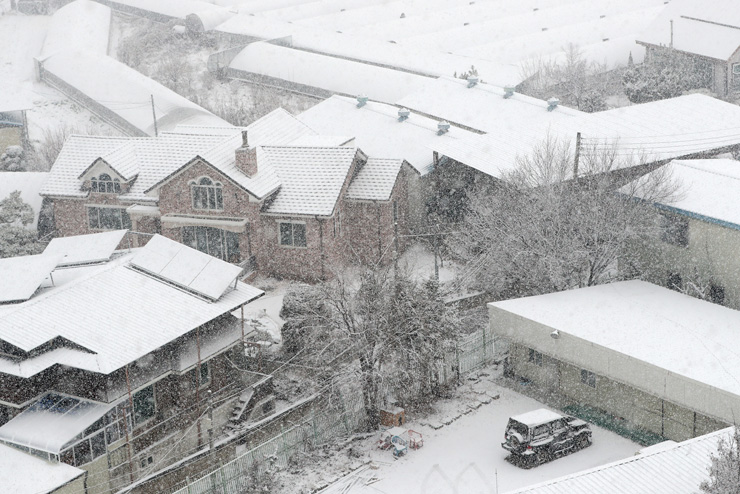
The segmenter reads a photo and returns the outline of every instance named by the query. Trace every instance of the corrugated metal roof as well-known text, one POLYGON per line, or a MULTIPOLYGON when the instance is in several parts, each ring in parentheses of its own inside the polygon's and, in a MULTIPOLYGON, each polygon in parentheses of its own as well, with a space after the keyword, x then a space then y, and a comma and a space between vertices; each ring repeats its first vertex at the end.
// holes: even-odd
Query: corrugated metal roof
POLYGON ((709 478, 710 455, 717 453, 718 442, 722 438, 728 440, 731 436, 733 428, 728 428, 682 442, 669 449, 646 454, 641 454, 622 460, 528 487, 509 492, 508 494, 679 494, 694 494, 699 492, 699 484, 709 478))
POLYGON ((260 166, 264 163, 273 168, 279 177, 282 185, 276 197, 264 211, 273 214, 287 214, 331 216, 358 150, 353 147, 292 147, 262 147, 262 155, 258 155, 260 166))
POLYGON ((517 158, 529 155, 548 138, 569 146, 572 152, 575 148, 576 133, 580 132, 582 136, 581 156, 596 155, 613 149, 620 167, 676 158, 740 143, 740 135, 736 122, 740 120, 740 107, 708 96, 693 94, 674 98, 624 107, 597 113, 583 114, 544 128, 534 128, 524 125, 514 130, 502 129, 495 133, 467 137, 463 139, 434 141, 429 147, 435 151, 495 177, 500 177, 517 168, 517 158))
POLYGON ((412 112, 406 120, 399 121, 398 106, 369 101, 359 109, 355 99, 335 95, 300 114, 297 118, 319 132, 329 134, 348 134, 356 136, 356 145, 370 156, 375 158, 404 159, 422 174, 429 171, 433 162, 432 144, 439 142, 454 142, 472 137, 478 134, 453 126, 444 135, 438 135, 438 121, 412 112))
MULTIPOLYGON (((62 286, 51 289, 26 302, 0 312, 0 339, 26 351, 30 351, 57 337, 66 339, 94 353, 98 360, 79 362, 87 369, 107 374, 143 356, 200 326, 262 295, 262 291, 240 282, 215 302, 209 302, 162 281, 128 267, 132 255, 126 255, 97 268, 88 268, 91 273, 62 286)), ((70 355, 57 355, 64 359, 70 355)))
POLYGON ((59 453, 68 443, 112 409, 114 405, 96 402, 66 395, 55 393, 47 393, 32 405, 0 428, 0 440, 55 454, 59 453))
POLYGON ((401 168, 403 164, 403 160, 369 158, 358 174, 353 180, 348 188, 346 195, 348 199, 362 200, 385 201, 389 200, 401 168))

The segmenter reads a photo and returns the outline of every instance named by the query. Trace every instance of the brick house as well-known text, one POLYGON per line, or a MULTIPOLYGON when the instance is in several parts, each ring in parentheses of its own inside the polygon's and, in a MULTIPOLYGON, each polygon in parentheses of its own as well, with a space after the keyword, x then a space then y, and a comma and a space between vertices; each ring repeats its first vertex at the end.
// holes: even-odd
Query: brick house
POLYGON ((0 443, 41 458, 52 464, 65 463, 85 472, 86 494, 115 491, 155 470, 168 465, 208 445, 209 428, 217 437, 239 411, 238 420, 257 420, 274 409, 269 376, 239 370, 232 362, 243 365, 243 322, 231 313, 262 295, 262 291, 236 280, 242 269, 160 236, 154 236, 145 247, 135 252, 113 251, 128 232, 124 230, 54 239, 43 254, 0 260, 0 271, 9 279, 0 290, 0 443), (248 403, 242 403, 245 393, 249 393, 248 403), (208 404, 213 403, 209 421, 208 404))
POLYGON ((182 128, 155 138, 71 137, 65 145, 41 194, 53 200, 57 231, 63 236, 108 229, 130 228, 144 234, 158 233, 230 262, 257 268, 262 274, 308 280, 325 278, 347 261, 358 262, 389 262, 396 253, 391 249, 397 231, 399 237, 408 232, 408 182, 417 172, 401 159, 372 159, 355 146, 353 138, 319 135, 283 110, 276 110, 244 129, 228 128, 182 128))

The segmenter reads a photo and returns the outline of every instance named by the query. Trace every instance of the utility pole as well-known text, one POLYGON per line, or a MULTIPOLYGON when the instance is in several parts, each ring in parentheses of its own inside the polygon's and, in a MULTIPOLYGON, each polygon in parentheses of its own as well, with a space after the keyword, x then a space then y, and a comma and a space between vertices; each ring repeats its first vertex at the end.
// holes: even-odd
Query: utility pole
POLYGON ((209 453, 212 453, 214 445, 213 422, 213 402, 212 391, 209 389, 207 392, 208 406, 208 410, 209 426, 208 431, 209 449, 209 453))
POLYGON ((576 145, 574 163, 574 178, 578 178, 578 172, 579 160, 581 148, 581 133, 577 131, 576 140, 576 145))
POLYGON ((158 136, 157 117, 156 116, 153 94, 151 94, 151 103, 153 118, 155 137, 159 137, 158 136))

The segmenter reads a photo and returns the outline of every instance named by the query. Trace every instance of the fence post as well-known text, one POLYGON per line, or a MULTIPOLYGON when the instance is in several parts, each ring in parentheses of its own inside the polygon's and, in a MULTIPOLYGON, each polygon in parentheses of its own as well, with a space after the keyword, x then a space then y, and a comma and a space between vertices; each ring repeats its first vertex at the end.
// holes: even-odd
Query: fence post
POLYGON ((483 350, 483 360, 482 364, 485 365, 487 361, 486 358, 486 328, 484 327, 482 332, 483 350))
POLYGON ((221 481, 221 486, 222 494, 227 494, 226 487, 226 483, 224 475, 224 466, 222 461, 218 463, 220 464, 219 469, 219 470, 221 481))
POLYGON ((187 493, 190 494, 191 494, 190 482, 189 481, 189 476, 186 477, 186 481, 187 493))

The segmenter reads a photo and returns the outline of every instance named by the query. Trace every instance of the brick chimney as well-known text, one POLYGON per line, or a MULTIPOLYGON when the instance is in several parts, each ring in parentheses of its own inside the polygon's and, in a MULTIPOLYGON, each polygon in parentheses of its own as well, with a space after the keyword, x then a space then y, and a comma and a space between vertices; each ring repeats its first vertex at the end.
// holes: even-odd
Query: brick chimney
POLYGON ((237 168, 251 178, 257 174, 258 169, 257 165, 256 148, 250 148, 248 142, 247 130, 242 130, 242 146, 236 149, 235 154, 235 163, 237 168))

